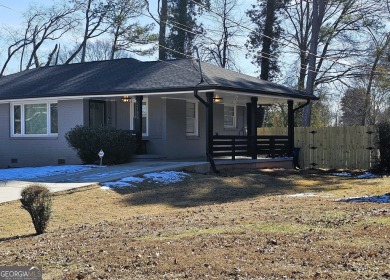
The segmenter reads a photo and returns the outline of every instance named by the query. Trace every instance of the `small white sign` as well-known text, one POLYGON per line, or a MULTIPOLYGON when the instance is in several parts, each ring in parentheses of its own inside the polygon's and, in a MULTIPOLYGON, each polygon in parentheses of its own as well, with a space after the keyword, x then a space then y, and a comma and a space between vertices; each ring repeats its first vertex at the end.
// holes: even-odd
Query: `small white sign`
POLYGON ((100 158, 103 158, 104 154, 103 150, 100 150, 100 152, 98 154, 100 158))

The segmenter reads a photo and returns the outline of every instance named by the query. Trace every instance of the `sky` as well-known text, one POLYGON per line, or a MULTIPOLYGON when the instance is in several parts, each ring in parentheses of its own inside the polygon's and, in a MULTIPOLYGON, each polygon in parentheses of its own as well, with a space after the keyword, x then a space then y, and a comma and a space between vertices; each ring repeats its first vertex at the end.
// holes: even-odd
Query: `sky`
MULTIPOLYGON (((23 21, 22 17, 23 13, 28 9, 29 5, 35 3, 45 5, 49 5, 54 1, 50 0, 39 0, 41 1, 33 0, 0 0, 0 26, 7 26, 16 27, 23 21)), ((238 66, 241 72, 253 76, 258 76, 257 69, 252 63, 251 65, 250 59, 245 57, 246 51, 245 47, 243 50, 237 53, 236 61, 238 62, 238 66)), ((251 4, 255 4, 257 0, 241 0, 240 12, 243 13, 250 8, 251 4)), ((157 10, 156 6, 157 0, 150 0, 152 10, 157 10)), ((245 36, 240 43, 244 44, 246 40, 245 36)), ((146 60, 152 60, 158 57, 151 57, 146 60)), ((1 51, 5 51, 2 48, 1 51)), ((144 58, 140 58, 141 60, 144 58)))
MULTIPOLYGON (((21 18, 23 11, 25 11, 29 5, 29 4, 33 2, 34 1, 26 0, 19 0, 15 1, 5 0, 0 0, 0 24, 3 25, 17 25, 21 22, 21 18)), ((43 3, 48 2, 50 1, 44 0, 43 1, 39 1, 36 3, 43 3)))

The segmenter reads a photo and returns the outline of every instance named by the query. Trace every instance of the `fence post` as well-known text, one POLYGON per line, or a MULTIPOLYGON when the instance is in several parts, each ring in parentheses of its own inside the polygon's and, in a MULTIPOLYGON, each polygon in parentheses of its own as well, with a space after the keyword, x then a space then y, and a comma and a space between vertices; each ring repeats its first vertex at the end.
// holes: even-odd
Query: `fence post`
POLYGON ((294 146, 294 117, 293 102, 292 100, 288 100, 288 147, 289 149, 288 156, 293 156, 294 146))
POLYGON ((233 138, 232 141, 232 160, 235 160, 235 156, 236 158, 235 154, 236 150, 235 143, 235 138, 233 138))
POLYGON ((314 161, 314 152, 317 148, 314 143, 314 135, 318 132, 314 130, 312 131, 308 132, 312 134, 312 143, 310 147, 311 151, 311 162, 310 164, 312 167, 313 170, 317 164, 314 161))

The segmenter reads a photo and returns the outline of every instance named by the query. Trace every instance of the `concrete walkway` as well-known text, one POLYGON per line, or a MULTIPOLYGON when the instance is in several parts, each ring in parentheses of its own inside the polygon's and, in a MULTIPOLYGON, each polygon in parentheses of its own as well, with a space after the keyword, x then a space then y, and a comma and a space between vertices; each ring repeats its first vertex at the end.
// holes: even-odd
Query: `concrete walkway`
POLYGON ((127 164, 119 165, 97 168, 93 168, 86 171, 81 171, 76 173, 47 176, 38 180, 30 181, 0 181, 0 203, 7 202, 20 199, 20 193, 23 188, 35 182, 38 182, 45 185, 53 192, 64 191, 105 182, 116 181, 129 176, 135 176, 153 172, 167 171, 188 170, 190 171, 205 172, 209 171, 210 167, 209 162, 183 162, 161 161, 138 161, 127 164))

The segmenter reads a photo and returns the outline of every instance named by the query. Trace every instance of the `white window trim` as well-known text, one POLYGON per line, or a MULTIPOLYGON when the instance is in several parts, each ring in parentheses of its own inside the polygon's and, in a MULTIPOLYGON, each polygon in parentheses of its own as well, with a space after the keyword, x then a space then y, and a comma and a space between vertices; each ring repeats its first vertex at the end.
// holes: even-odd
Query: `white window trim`
POLYGON ((53 104, 58 104, 58 100, 54 101, 38 101, 20 102, 10 103, 10 122, 11 134, 10 132, 11 137, 54 137, 58 136, 58 133, 52 133, 50 132, 51 128, 51 118, 50 105, 53 104), (35 104, 46 104, 47 114, 47 133, 45 134, 25 134, 25 110, 24 106, 27 105, 33 105, 35 104), (21 134, 15 134, 14 131, 14 107, 16 106, 21 106, 21 134))
POLYGON ((225 125, 225 122, 224 124, 224 128, 228 129, 232 129, 237 128, 237 106, 233 104, 224 104, 224 112, 223 117, 225 117, 225 106, 228 107, 233 107, 234 109, 233 125, 231 126, 225 125))
MULTIPOLYGON (((186 131, 186 136, 199 136, 199 117, 198 102, 196 101, 190 100, 186 100, 186 111, 187 109, 187 103, 194 103, 195 105, 195 130, 194 128, 195 132, 193 133, 187 133, 186 131)), ((187 117, 185 115, 185 117, 187 121, 187 117)), ((187 122, 186 124, 186 129, 187 127, 187 122)), ((187 114, 187 111, 186 112, 187 114)))
MULTIPOLYGON (((136 102, 136 99, 132 98, 130 103, 129 101, 130 111, 130 130, 134 130, 135 129, 134 124, 134 117, 135 113, 134 106, 136 102)), ((149 113, 148 98, 143 97, 145 98, 141 101, 146 103, 147 112, 146 119, 146 133, 142 133, 142 136, 149 136, 149 113)))

